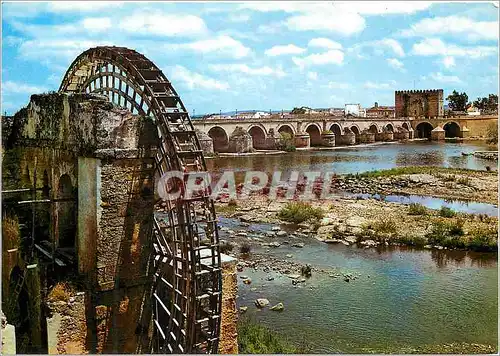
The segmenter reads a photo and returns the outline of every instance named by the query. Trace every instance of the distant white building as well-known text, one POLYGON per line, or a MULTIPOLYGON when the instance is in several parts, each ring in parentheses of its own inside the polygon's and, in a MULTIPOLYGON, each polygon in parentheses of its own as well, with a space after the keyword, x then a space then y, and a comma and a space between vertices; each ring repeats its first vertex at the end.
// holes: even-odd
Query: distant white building
POLYGON ((257 111, 259 112, 239 112, 236 116, 235 114, 235 118, 242 119, 258 119, 268 117, 271 115, 267 112, 257 111))
POLYGON ((350 115, 358 117, 366 117, 366 110, 362 108, 360 104, 345 104, 345 107, 344 112, 346 116, 350 114, 350 115))
POLYGON ((481 115, 480 109, 474 106, 472 106, 467 109, 467 115, 472 116, 477 116, 481 115))

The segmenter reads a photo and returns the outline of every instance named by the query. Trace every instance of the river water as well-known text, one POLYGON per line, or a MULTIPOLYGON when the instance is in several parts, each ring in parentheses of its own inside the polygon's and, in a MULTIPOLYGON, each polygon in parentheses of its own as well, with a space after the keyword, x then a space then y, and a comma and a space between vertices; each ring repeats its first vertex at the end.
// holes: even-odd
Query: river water
POLYGON ((357 173, 374 170, 387 169, 405 166, 436 166, 485 170, 487 165, 496 170, 497 162, 482 159, 471 156, 463 156, 462 152, 469 153, 482 150, 489 150, 488 146, 479 142, 461 143, 442 143, 426 141, 414 141, 403 143, 392 143, 361 147, 352 146, 335 150, 297 151, 292 153, 271 155, 254 155, 235 157, 223 157, 207 160, 208 171, 221 171, 225 170, 244 171, 251 170, 272 172, 273 171, 295 170, 308 171, 334 172, 338 174, 357 173))
MULTIPOLYGON (((498 279, 497 254, 458 251, 416 250, 405 248, 391 248, 365 249, 339 244, 327 244, 311 239, 296 238, 292 242, 305 242, 304 248, 297 248, 285 243, 278 248, 255 247, 254 252, 286 259, 286 254, 292 254, 295 261, 360 276, 346 283, 342 277, 333 278, 327 273, 316 273, 304 283, 293 286, 288 276, 273 272, 266 273, 261 270, 246 269, 243 273, 252 279, 252 285, 247 285, 238 280, 239 293, 238 306, 248 305, 248 316, 284 335, 298 344, 305 343, 313 353, 364 353, 403 352, 409 348, 430 345, 437 346, 452 343, 476 343, 496 346, 498 337, 498 279), (263 297, 269 299, 272 304, 284 302, 285 312, 274 312, 267 309, 259 310, 253 306, 253 300, 263 297), (274 276, 274 281, 268 281, 268 276, 274 276)), ((455 143, 413 142, 324 151, 303 151, 281 155, 226 157, 207 160, 210 171, 236 170, 242 173, 248 170, 272 171, 276 170, 333 171, 339 174, 360 172, 404 166, 422 165, 452 167, 482 170, 489 166, 496 170, 496 163, 461 154, 488 149, 479 143, 455 143)), ((241 228, 236 220, 222 218, 220 224, 235 230, 271 230, 271 225, 261 224, 241 228)), ((459 210, 472 213, 485 212, 493 216, 497 206, 477 206, 472 204, 470 209, 461 205, 459 210)), ((436 200, 414 196, 429 207, 438 208, 436 200)), ((222 233, 223 240, 229 238, 222 233)), ((397 198, 398 203, 405 199, 397 198)))

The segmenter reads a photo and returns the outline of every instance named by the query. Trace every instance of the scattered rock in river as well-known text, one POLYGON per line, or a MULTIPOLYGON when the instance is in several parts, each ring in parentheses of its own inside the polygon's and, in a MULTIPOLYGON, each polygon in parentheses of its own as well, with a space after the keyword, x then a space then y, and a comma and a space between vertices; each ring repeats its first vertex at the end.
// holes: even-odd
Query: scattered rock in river
POLYGON ((292 246, 293 247, 303 248, 305 245, 304 243, 293 243, 292 246))
POLYGON ((264 298, 259 298, 255 300, 255 305, 259 308, 263 308, 268 305, 269 305, 269 300, 264 298))
POLYGON ((246 306, 240 306, 239 311, 240 309, 240 313, 245 313, 248 309, 248 307, 246 306))
POLYGON ((282 311, 284 310, 284 306, 281 302, 277 304, 270 308, 270 310, 277 311, 282 311))
POLYGON ((287 232, 280 230, 282 231, 278 231, 276 235, 279 237, 282 237, 287 235, 287 232))

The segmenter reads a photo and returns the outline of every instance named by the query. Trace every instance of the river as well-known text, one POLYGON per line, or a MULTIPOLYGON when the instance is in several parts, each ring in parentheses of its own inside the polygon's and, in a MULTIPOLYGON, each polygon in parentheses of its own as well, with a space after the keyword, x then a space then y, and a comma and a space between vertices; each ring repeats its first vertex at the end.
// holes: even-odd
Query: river
MULTIPOLYGON (((496 346, 498 337, 498 277, 497 254, 478 253, 461 251, 419 250, 398 247, 366 249, 338 244, 327 244, 311 239, 296 238, 292 242, 305 242, 303 249, 284 244, 277 248, 256 247, 253 252, 285 259, 287 254, 293 254, 293 261, 360 276, 346 283, 342 277, 333 278, 329 273, 316 273, 304 283, 294 286, 286 275, 247 268, 243 273, 253 280, 248 286, 238 279, 238 306, 248 306, 248 316, 284 335, 297 344, 305 343, 312 353, 364 353, 405 352, 418 346, 437 346, 453 343, 475 343, 496 346), (258 310, 252 303, 257 298, 268 298, 272 305, 283 301, 285 308, 284 312, 273 312, 268 309, 258 310)), ((488 149, 480 143, 454 143, 412 142, 324 151, 302 151, 281 155, 226 157, 208 160, 209 170, 220 171, 232 169, 237 171, 262 170, 269 172, 274 170, 333 171, 339 174, 360 172, 404 166, 422 165, 452 167, 482 170, 489 166, 496 170, 496 162, 465 156, 461 153, 488 149)), ((271 225, 257 223, 243 228, 234 219, 220 219, 220 225, 236 230, 259 231, 271 230, 271 225)), ((474 213, 479 212, 472 203, 470 211, 465 206, 458 210, 474 213)), ((487 207, 493 216, 497 206, 487 207)), ((229 238, 221 233, 223 239, 229 238)))
POLYGON ((404 143, 395 143, 381 144, 365 147, 350 146, 345 148, 330 150, 316 150, 298 151, 284 154, 266 155, 252 155, 236 157, 221 157, 207 160, 208 171, 220 171, 229 170, 240 171, 255 170, 260 171, 291 170, 333 172, 338 174, 359 173, 367 171, 386 169, 405 166, 436 166, 485 170, 487 165, 496 170, 497 165, 495 161, 491 161, 470 156, 463 156, 461 152, 470 153, 476 151, 491 149, 486 145, 480 142, 456 143, 443 143, 428 141, 412 141, 404 143))
MULTIPOLYGON (((328 273, 315 273, 305 282, 294 286, 286 275, 247 268, 239 275, 246 275, 252 279, 250 286, 238 281, 238 306, 249 306, 247 313, 249 317, 287 336, 298 345, 304 342, 312 353, 366 353, 401 352, 409 347, 432 346, 463 342, 496 345, 497 337, 497 287, 498 275, 496 254, 459 251, 421 250, 400 247, 367 249, 339 244, 326 244, 313 239, 289 238, 272 238, 283 244, 278 248, 255 247, 253 252, 284 259, 292 253, 294 262, 308 263, 317 268, 338 271, 340 275, 334 278, 328 273), (272 305, 283 301, 286 311, 276 312, 267 309, 259 310, 252 304, 256 298, 268 298, 272 305), (346 283, 341 275, 347 273, 359 277, 346 283), (303 242, 304 248, 296 248, 282 241, 303 242), (270 276, 275 278, 268 282, 270 276)), ((253 224, 248 227, 240 227, 236 219, 221 219, 220 225, 236 230, 241 229, 259 232, 271 231, 271 224, 253 224)))

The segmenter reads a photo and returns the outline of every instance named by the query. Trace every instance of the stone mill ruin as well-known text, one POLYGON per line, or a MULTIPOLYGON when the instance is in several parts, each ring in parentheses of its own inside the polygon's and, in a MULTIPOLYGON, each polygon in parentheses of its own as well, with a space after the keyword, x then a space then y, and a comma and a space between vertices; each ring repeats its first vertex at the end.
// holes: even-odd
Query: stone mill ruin
MULTIPOLYGON (((136 51, 120 47, 97 47, 86 51, 76 58, 67 71, 57 93, 33 95, 27 106, 11 117, 4 117, 2 121, 3 170, 2 179, 2 233, 3 237, 2 280, 2 330, 4 351, 22 353, 237 353, 235 310, 236 285, 235 266, 231 258, 220 254, 217 222, 213 202, 206 191, 186 199, 182 197, 174 201, 163 201, 157 194, 158 178, 168 171, 206 172, 202 146, 190 120, 187 110, 171 84, 156 65, 136 51)), ((177 189, 182 189, 183 181, 177 181, 177 189)))

